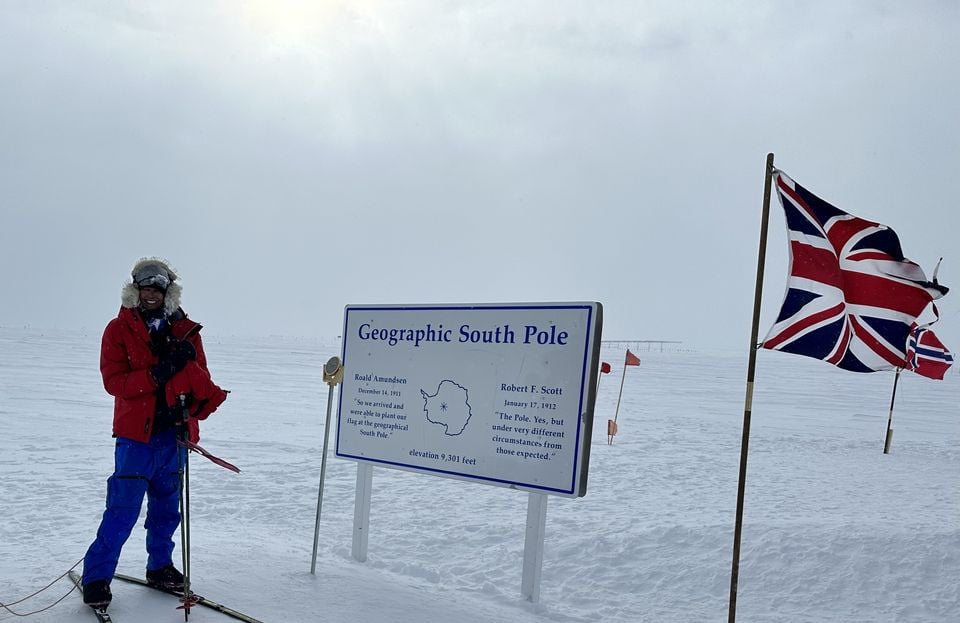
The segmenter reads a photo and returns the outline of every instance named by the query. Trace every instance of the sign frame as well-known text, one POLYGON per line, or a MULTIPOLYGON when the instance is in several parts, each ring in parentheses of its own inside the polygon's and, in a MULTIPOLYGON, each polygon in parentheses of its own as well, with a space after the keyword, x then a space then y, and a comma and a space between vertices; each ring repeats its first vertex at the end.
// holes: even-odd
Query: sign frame
MULTIPOLYGON (((345 305, 341 357, 345 374, 338 398, 335 456, 361 463, 557 496, 580 497, 586 494, 600 355, 603 308, 599 302, 539 302, 523 303, 389 305, 345 305), (371 441, 356 436, 359 429, 354 401, 360 405, 359 386, 375 377, 368 366, 387 360, 390 366, 408 366, 414 376, 423 368, 455 366, 462 361, 461 374, 470 379, 471 388, 489 381, 477 368, 489 367, 496 381, 506 387, 518 364, 528 380, 533 371, 555 383, 557 388, 572 389, 576 396, 559 398, 553 407, 564 409, 553 422, 561 428, 542 427, 539 434, 565 437, 569 431, 575 439, 571 442, 553 444, 561 455, 555 472, 547 460, 527 459, 528 471, 520 460, 517 478, 483 468, 495 463, 501 470, 512 458, 481 455, 478 470, 473 471, 463 464, 433 466, 426 461, 432 457, 413 456, 409 461, 391 454, 385 432, 378 441, 372 428, 363 432, 371 441), (491 318, 499 329, 487 331, 482 337, 490 339, 480 344, 469 340, 477 335, 469 324, 479 318, 491 318), (541 368, 531 368, 527 358, 536 353, 541 368), (481 381, 463 371, 472 366, 481 381), (567 417, 573 417, 576 426, 565 424, 567 417), (444 323, 429 322, 440 317, 444 323), (541 324, 547 318, 550 327, 541 324), (560 473, 561 465, 569 469, 560 473)), ((389 407, 376 415, 423 425, 408 414, 409 388, 400 407, 384 401, 372 403, 389 407)), ((468 416, 469 425, 482 427, 498 424, 497 417, 509 419, 513 416, 497 411, 490 413, 481 408, 468 416)), ((471 389, 481 405, 503 402, 502 397, 490 398, 495 389, 471 389)), ((429 399, 439 394, 445 380, 432 397, 422 387, 414 401, 423 400, 425 413, 429 399)), ((518 378, 516 388, 537 393, 537 387, 518 378)), ((540 443, 528 436, 504 440, 519 443, 540 443)), ((515 417, 526 422, 545 421, 516 412, 515 417)), ((457 425, 444 427, 448 436, 458 435, 457 425)), ((451 380, 446 389, 456 391, 455 385, 466 394, 467 390, 451 380)), ((540 453, 526 452, 529 456, 542 457, 540 453)))

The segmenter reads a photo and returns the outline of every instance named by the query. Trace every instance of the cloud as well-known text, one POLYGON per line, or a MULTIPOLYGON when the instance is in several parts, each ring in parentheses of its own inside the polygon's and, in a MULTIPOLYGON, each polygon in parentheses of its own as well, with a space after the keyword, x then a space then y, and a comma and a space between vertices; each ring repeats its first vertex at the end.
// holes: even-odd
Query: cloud
MULTIPOLYGON (((410 2, 25 3, 0 5, 0 68, 7 96, 1 99, 0 184, 5 226, 0 231, 0 261, 19 268, 9 282, 0 322, 100 326, 115 309, 115 291, 135 258, 154 253, 169 257, 185 273, 185 306, 215 330, 336 335, 345 303, 558 300, 603 301, 609 338, 684 339, 692 344, 736 347, 746 340, 752 303, 764 156, 769 150, 794 178, 846 210, 894 226, 908 254, 930 270, 939 255, 948 255, 940 276, 949 285, 957 219, 947 181, 956 167, 960 82, 956 78, 958 9, 951 3, 816 3, 797 6, 732 3, 700 6, 667 2, 410 2), (84 282, 58 277, 75 265, 83 265, 84 282), (60 289, 40 287, 56 274, 60 289)), ((783 288, 786 257, 782 220, 774 207, 763 314, 773 317, 783 288)), ((941 335, 948 342, 948 319, 960 309, 946 299, 941 335)))

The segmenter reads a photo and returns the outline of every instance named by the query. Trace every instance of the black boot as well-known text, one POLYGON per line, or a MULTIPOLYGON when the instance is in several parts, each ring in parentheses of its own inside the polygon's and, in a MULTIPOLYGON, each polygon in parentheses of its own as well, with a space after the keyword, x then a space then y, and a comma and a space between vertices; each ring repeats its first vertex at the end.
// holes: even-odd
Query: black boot
POLYGON ((85 604, 95 608, 106 608, 110 603, 112 599, 112 595, 108 581, 104 580, 96 580, 83 585, 83 599, 85 604))
POLYGON ((146 580, 148 585, 154 587, 172 590, 183 590, 184 586, 184 575, 176 569, 172 563, 166 566, 155 570, 147 570, 146 575, 146 580))

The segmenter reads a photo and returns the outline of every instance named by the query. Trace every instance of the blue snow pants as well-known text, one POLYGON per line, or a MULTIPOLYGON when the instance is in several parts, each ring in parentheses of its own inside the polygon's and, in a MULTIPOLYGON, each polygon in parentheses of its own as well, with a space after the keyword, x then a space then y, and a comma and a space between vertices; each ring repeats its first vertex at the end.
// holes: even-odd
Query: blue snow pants
POLYGON ((96 580, 112 580, 122 549, 139 517, 145 493, 148 499, 145 527, 146 531, 147 569, 153 571, 171 563, 174 545, 172 537, 180 522, 179 503, 180 499, 179 468, 181 457, 185 457, 186 450, 178 447, 176 430, 172 429, 154 435, 147 444, 120 437, 116 439, 114 472, 107 482, 106 508, 94 542, 90 546, 85 556, 82 583, 86 584, 96 580))

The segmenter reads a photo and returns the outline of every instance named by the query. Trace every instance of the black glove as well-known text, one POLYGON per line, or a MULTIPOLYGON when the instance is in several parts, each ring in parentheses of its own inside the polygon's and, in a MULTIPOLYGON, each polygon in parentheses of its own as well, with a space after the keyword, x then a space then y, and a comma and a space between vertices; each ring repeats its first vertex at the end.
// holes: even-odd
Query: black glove
POLYGON ((188 361, 196 359, 196 350, 189 342, 183 341, 177 341, 170 344, 167 352, 156 365, 151 367, 150 372, 158 386, 166 384, 169 380, 185 367, 188 361))
POLYGON ((192 394, 182 394, 177 397, 177 402, 175 408, 177 420, 176 426, 181 427, 186 424, 187 420, 192 414, 190 408, 193 402, 192 394), (181 404, 180 397, 183 396, 183 401, 181 404), (180 409, 186 410, 186 415, 182 410, 180 409))
POLYGON ((177 362, 181 369, 189 360, 196 360, 197 354, 195 349, 191 343, 187 341, 175 341, 170 344, 167 356, 174 361, 177 362), (182 364, 178 363, 183 360, 182 364))

